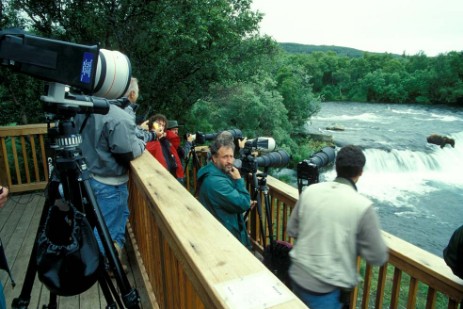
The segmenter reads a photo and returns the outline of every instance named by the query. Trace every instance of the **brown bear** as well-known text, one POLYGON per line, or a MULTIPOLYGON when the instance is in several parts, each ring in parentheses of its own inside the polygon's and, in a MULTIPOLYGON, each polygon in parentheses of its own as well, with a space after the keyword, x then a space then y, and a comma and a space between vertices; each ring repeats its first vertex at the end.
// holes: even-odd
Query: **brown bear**
POLYGON ((446 144, 452 145, 450 146, 455 147, 455 140, 446 136, 444 136, 436 134, 431 134, 431 135, 427 137, 427 142, 432 144, 439 145, 443 149, 446 144))

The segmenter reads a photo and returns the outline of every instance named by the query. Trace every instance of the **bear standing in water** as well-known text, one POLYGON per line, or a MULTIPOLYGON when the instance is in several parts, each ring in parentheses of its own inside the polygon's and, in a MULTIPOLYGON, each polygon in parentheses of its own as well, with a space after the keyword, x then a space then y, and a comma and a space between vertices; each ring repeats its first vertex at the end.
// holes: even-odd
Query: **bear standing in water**
POLYGON ((447 144, 451 145, 454 149, 455 145, 455 140, 451 138, 444 136, 436 134, 433 134, 427 137, 427 142, 432 144, 439 145, 442 149, 447 144))

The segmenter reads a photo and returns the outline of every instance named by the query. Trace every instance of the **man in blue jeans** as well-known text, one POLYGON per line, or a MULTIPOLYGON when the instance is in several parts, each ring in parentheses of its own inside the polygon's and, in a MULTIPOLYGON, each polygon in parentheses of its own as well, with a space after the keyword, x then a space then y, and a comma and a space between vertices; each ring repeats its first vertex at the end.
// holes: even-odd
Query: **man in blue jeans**
MULTIPOLYGON (((145 149, 145 143, 137 137, 135 129, 136 125, 132 116, 118 106, 111 104, 107 115, 93 114, 89 115, 87 121, 85 115, 76 115, 76 123, 81 130, 82 140, 81 149, 83 155, 86 159, 88 170, 91 175, 90 184, 115 247, 119 255, 125 243, 125 231, 128 213, 128 170, 130 161, 141 155, 145 149), (81 129, 82 124, 86 125, 81 129)), ((99 244, 101 252, 105 253, 100 238, 95 228, 95 236, 99 244)))

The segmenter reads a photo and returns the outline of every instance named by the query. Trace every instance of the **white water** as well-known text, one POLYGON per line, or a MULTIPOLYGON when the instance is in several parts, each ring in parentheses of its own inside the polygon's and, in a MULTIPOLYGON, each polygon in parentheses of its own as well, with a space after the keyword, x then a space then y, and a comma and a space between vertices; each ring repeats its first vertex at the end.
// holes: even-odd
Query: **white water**
MULTIPOLYGON (((357 185, 360 192, 371 198, 379 215, 383 229, 434 254, 440 256, 452 232, 463 223, 463 110, 410 105, 364 104, 355 103, 323 103, 322 109, 317 116, 313 117, 307 128, 309 132, 321 132, 333 135, 334 140, 338 145, 355 144, 363 147, 367 160, 365 170, 357 185), (426 137, 433 133, 446 135, 455 139, 455 148, 448 146, 442 148, 426 143, 426 137), (334 125, 344 128, 344 131, 330 131, 325 129, 334 125)), ((336 176, 333 168, 329 166, 329 170, 320 175, 321 181, 332 180, 336 176)))

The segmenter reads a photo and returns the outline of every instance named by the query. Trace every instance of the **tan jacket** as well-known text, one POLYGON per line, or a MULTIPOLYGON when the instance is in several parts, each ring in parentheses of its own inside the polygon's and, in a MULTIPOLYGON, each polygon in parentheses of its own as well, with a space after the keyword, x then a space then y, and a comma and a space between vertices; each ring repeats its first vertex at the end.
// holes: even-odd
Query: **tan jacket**
POLYGON ((311 291, 321 293, 330 292, 337 287, 346 288, 351 288, 357 284, 358 278, 356 271, 356 259, 359 254, 369 263, 375 265, 382 265, 388 260, 388 249, 382 237, 379 222, 370 200, 356 192, 355 185, 346 179, 338 178, 333 182, 327 182, 314 184, 306 188, 302 193, 290 218, 287 229, 289 235, 296 238, 295 245, 290 252, 291 262, 289 273, 291 278, 300 286, 311 291))

